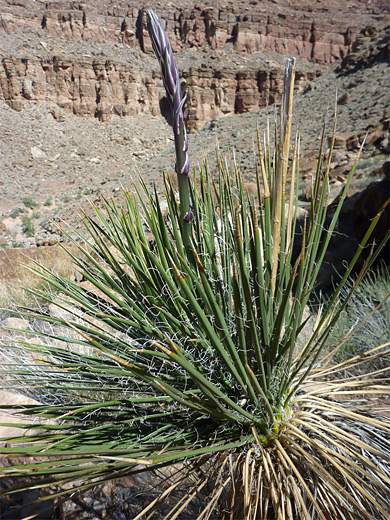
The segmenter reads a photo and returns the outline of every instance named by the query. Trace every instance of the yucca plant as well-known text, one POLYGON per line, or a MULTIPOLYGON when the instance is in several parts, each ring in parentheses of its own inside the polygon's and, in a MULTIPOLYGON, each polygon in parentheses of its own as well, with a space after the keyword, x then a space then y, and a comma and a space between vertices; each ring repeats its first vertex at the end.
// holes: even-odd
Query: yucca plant
MULTIPOLYGON (((125 191, 126 205, 121 208, 106 200, 104 211, 94 207, 94 217, 85 216, 86 233, 74 242, 80 254, 69 253, 91 287, 87 289, 43 268, 36 268, 56 292, 56 305, 67 310, 68 318, 39 314, 53 329, 11 348, 40 357, 21 366, 20 359, 4 368, 7 386, 41 392, 42 405, 24 407, 25 416, 52 420, 42 425, 27 421, 36 434, 10 439, 0 453, 8 457, 32 456, 32 463, 0 470, 4 478, 30 478, 17 489, 57 486, 51 498, 84 491, 106 481, 151 470, 166 480, 164 488, 135 519, 156 517, 170 495, 178 498, 164 519, 179 518, 196 498, 198 506, 197 518, 250 519, 382 520, 388 518, 390 482, 390 420, 376 411, 375 402, 388 392, 386 373, 380 371, 348 378, 349 368, 389 355, 389 343, 339 364, 332 364, 332 352, 324 348, 334 324, 381 247, 372 253, 346 296, 339 297, 380 215, 376 216, 334 293, 314 317, 307 311, 318 273, 355 168, 351 172, 329 228, 324 228, 328 195, 328 182, 332 149, 325 160, 325 129, 321 142, 310 213, 302 223, 297 218, 299 163, 299 136, 290 150, 294 60, 287 61, 281 116, 274 147, 267 131, 263 144, 258 131, 258 198, 254 200, 245 193, 239 168, 219 157, 217 179, 211 176, 205 163, 190 183, 179 78, 168 39, 155 13, 148 11, 148 22, 154 48, 160 60, 165 84, 173 110, 180 197, 179 202, 169 176, 164 178, 168 210, 166 216, 155 192, 149 192, 144 183, 134 194, 125 191), (298 227, 302 235, 298 259, 291 256, 298 227), (56 346, 57 339, 68 344, 66 349, 56 346)), ((38 297, 51 301, 50 294, 40 293, 38 297)), ((36 315, 32 309, 24 309, 29 316, 36 315)))

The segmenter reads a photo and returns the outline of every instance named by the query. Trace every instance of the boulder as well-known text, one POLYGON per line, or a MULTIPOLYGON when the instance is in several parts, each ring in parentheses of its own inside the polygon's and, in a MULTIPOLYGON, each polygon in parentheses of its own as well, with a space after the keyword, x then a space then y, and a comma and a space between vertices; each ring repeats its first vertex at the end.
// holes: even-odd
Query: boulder
MULTIPOLYGON (((0 390, 0 423, 23 423, 28 422, 28 418, 22 415, 17 413, 17 410, 13 411, 1 408, 1 405, 16 405, 21 411, 25 405, 37 405, 41 404, 37 401, 24 395, 6 390, 0 390)), ((32 430, 9 426, 0 426, 0 438, 24 435, 28 435, 32 433, 32 430)))
POLYGON ((13 317, 9 317, 3 320, 3 325, 5 328, 9 328, 21 330, 27 330, 29 329, 29 325, 27 321, 21 318, 13 317))

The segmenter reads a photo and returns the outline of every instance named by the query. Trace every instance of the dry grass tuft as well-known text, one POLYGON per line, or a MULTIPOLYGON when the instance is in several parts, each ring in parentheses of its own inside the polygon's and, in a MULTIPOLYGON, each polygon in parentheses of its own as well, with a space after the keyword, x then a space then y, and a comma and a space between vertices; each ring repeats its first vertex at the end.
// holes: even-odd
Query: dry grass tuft
POLYGON ((53 272, 65 277, 74 278, 75 270, 71 257, 59 246, 50 246, 52 247, 20 249, 10 249, 0 251, 0 308, 12 309, 17 307, 26 305, 35 307, 37 304, 36 298, 27 292, 26 289, 35 291, 42 288, 42 279, 31 270, 36 261, 53 272))

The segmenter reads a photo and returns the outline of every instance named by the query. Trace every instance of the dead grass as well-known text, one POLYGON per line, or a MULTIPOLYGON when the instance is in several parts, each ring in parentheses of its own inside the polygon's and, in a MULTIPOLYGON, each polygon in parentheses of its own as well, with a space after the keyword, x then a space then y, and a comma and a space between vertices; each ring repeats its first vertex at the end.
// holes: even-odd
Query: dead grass
POLYGON ((59 246, 51 246, 51 247, 20 249, 11 249, 0 251, 0 308, 9 310, 22 305, 32 305, 35 307, 38 303, 34 297, 24 289, 34 290, 42 288, 43 283, 39 276, 32 272, 30 268, 34 267, 34 262, 38 262, 52 271, 57 273, 65 277, 72 279, 75 273, 75 268, 69 255, 59 246))

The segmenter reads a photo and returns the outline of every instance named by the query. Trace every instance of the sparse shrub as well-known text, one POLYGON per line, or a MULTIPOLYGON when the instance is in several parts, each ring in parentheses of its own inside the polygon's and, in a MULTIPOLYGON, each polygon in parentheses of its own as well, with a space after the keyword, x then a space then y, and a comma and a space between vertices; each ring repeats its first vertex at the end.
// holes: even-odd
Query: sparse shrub
POLYGON ((32 209, 38 206, 39 204, 30 197, 23 197, 22 201, 26 207, 32 209))
POLYGON ((18 217, 20 214, 25 212, 26 211, 22 208, 14 208, 11 213, 11 217, 14 219, 18 217))
MULTIPOLYGON (((259 140, 258 201, 246 196, 238 168, 219 159, 218 182, 213 182, 205 163, 191 183, 180 81, 169 42, 155 14, 148 10, 148 24, 154 50, 159 57, 173 121, 179 193, 179 203, 169 178, 164 178, 168 212, 165 216, 156 192, 149 192, 145 182, 136 197, 125 192, 125 208, 118 208, 113 201, 85 217, 86 235, 75 242, 79 254, 68 252, 94 291, 43 268, 36 270, 58 293, 55 304, 69 313, 65 319, 43 314, 39 318, 62 330, 40 335, 40 342, 27 343, 30 350, 51 360, 31 368, 5 365, 4 372, 13 382, 22 376, 25 389, 45 388, 43 405, 25 407, 24 415, 57 420, 56 425, 31 424, 36 430, 34 437, 13 439, 13 445, 0 448, 3 456, 45 456, 26 465, 4 468, 3 475, 11 479, 29 477, 26 487, 60 486, 55 496, 84 490, 109 480, 153 470, 163 480, 150 504, 132 520, 153 516, 171 494, 178 501, 165 518, 177 519, 193 500, 200 498, 197 519, 221 518, 253 520, 384 520, 388 518, 390 484, 390 419, 338 400, 339 392, 371 397, 386 394, 380 374, 345 379, 341 372, 380 355, 374 351, 335 367, 321 357, 333 327, 358 285, 351 286, 345 299, 339 297, 379 217, 374 218, 352 262, 301 345, 298 340, 308 322, 307 305, 356 165, 352 170, 329 227, 324 229, 331 155, 324 162, 324 139, 320 150, 310 212, 302 231, 302 247, 296 263, 292 258, 292 243, 297 223, 295 207, 299 167, 298 138, 289 159, 294 63, 288 60, 276 149, 267 140, 263 150, 259 140), (68 349, 56 347, 54 340, 67 341, 68 349), (287 202, 285 192, 288 171, 291 186, 287 202)), ((379 354, 389 355, 389 347, 383 347, 379 354)), ((35 293, 50 302, 50 294, 35 293)), ((367 260, 361 275, 371 267, 367 260)))
POLYGON ((34 211, 32 215, 33 220, 34 219, 38 219, 40 216, 40 215, 39 211, 35 210, 34 211))
POLYGON ((357 170, 364 170, 373 166, 373 161, 370 157, 369 159, 365 159, 360 161, 358 165, 357 170))
POLYGON ((44 228, 51 222, 51 218, 49 217, 44 218, 41 222, 40 220, 39 226, 43 228, 44 228))
POLYGON ((376 271, 369 273, 361 282, 336 324, 330 337, 332 344, 338 346, 336 358, 339 362, 344 361, 355 355, 361 355, 380 345, 390 341, 390 274, 386 266, 376 271))
POLYGON ((35 227, 30 217, 26 216, 22 218, 23 230, 23 231, 27 237, 31 237, 34 236, 35 231, 35 227))
POLYGON ((44 206, 51 206, 53 203, 51 198, 47 199, 44 203, 44 206))

